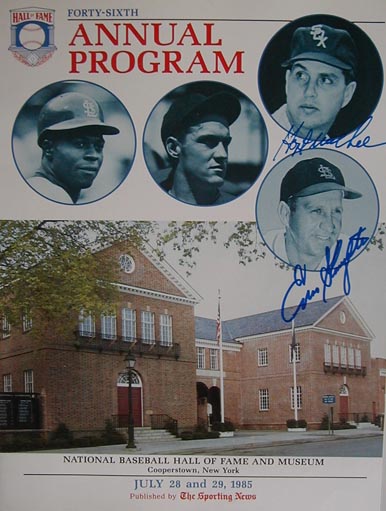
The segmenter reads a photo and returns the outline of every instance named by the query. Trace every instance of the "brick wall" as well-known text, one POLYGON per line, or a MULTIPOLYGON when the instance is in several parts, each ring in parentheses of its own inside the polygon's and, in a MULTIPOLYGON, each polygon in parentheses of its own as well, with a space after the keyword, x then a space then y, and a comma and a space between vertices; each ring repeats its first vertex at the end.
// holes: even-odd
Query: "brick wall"
MULTIPOLYGON (((114 348, 114 341, 104 341, 102 349, 98 349, 93 339, 80 338, 78 343, 73 332, 78 328, 78 317, 67 323, 67 331, 60 338, 54 336, 37 339, 33 330, 25 334, 21 332, 20 325, 13 325, 10 338, 0 341, 0 375, 12 373, 13 392, 24 391, 23 370, 32 369, 34 376, 34 391, 40 394, 43 407, 43 427, 52 430, 62 421, 73 431, 86 431, 102 429, 106 420, 117 413, 117 381, 120 374, 126 371, 124 359, 129 343, 121 353, 114 348)), ((121 282, 144 289, 147 295, 120 293, 120 300, 117 306, 117 337, 121 335, 121 307, 130 307, 137 312, 137 337, 141 337, 141 310, 154 312, 155 340, 160 341, 160 313, 172 316, 173 343, 180 346, 178 359, 165 350, 161 356, 150 353, 137 355, 136 370, 142 382, 143 408, 143 425, 150 425, 150 413, 166 414, 177 420, 181 428, 192 428, 197 421, 196 386, 195 372, 196 366, 194 320, 194 305, 167 300, 150 295, 152 290, 181 297, 183 293, 144 256, 136 249, 123 245, 104 250, 104 256, 118 259, 121 253, 129 253, 134 258, 136 267, 132 274, 118 273, 121 282)), ((96 318, 96 330, 100 332, 100 318, 96 318)))
MULTIPOLYGON (((355 326, 351 324, 353 333, 349 335, 338 332, 337 314, 334 319, 328 318, 327 324, 330 331, 321 331, 310 327, 296 332, 296 340, 300 347, 300 362, 296 363, 297 385, 302 387, 302 407, 298 411, 298 418, 307 420, 311 427, 318 427, 323 416, 329 408, 322 403, 323 394, 332 394, 336 396, 335 412, 337 419, 341 411, 340 400, 340 387, 345 384, 349 392, 349 419, 355 413, 361 414, 373 411, 373 401, 378 401, 375 382, 372 376, 370 352, 370 344, 368 340, 359 338, 363 331, 355 332, 355 326), (353 347, 361 351, 361 365, 364 369, 349 370, 347 365, 330 372, 325 372, 324 346, 328 338, 331 346, 335 344, 353 347)), ((294 417, 294 411, 291 407, 290 398, 290 390, 293 385, 293 366, 290 362, 289 353, 289 346, 291 342, 291 332, 282 333, 261 337, 244 342, 241 357, 241 390, 243 398, 242 423, 247 427, 263 428, 267 427, 276 428, 283 427, 287 419, 294 417), (259 389, 268 389, 270 402, 269 410, 263 411, 259 410, 259 389), (267 348, 268 358, 268 366, 258 367, 258 349, 259 349, 267 348)))

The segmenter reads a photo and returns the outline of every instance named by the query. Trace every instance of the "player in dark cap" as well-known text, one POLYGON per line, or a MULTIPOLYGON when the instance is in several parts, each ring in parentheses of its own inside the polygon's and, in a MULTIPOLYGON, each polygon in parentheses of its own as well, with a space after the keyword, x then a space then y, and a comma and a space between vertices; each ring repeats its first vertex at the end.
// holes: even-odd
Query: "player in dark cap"
POLYGON ((168 178, 160 185, 172 196, 186 203, 196 205, 215 205, 225 203, 235 198, 220 191, 224 182, 228 161, 228 147, 231 141, 229 126, 236 120, 240 113, 241 108, 239 100, 232 94, 222 92, 209 96, 193 93, 177 99, 173 102, 163 119, 161 130, 161 137, 170 161, 172 168, 168 178))
POLYGON ((347 187, 340 169, 323 158, 313 158, 300 161, 288 171, 281 183, 279 208, 278 213, 284 229, 269 231, 264 237, 267 244, 278 257, 292 265, 300 264, 310 270, 317 270, 325 257, 327 246, 333 251, 338 238, 345 242, 347 238, 341 234, 343 207, 343 199, 358 199, 362 194, 347 187))
POLYGON ((42 149, 42 155, 41 166, 28 181, 34 189, 46 197, 62 203, 74 204, 78 201, 81 190, 91 186, 101 167, 103 161, 104 135, 114 135, 119 133, 119 129, 105 123, 101 107, 93 98, 80 93, 69 91, 53 98, 44 105, 40 112, 38 120, 38 144, 42 149))
POLYGON ((320 140, 326 137, 340 110, 350 103, 356 88, 357 52, 353 39, 346 30, 337 29, 323 24, 319 24, 308 27, 301 27, 295 30, 292 39, 290 58, 281 64, 286 70, 285 87, 287 102, 278 109, 272 116, 280 126, 288 131, 295 132, 300 136, 320 140))

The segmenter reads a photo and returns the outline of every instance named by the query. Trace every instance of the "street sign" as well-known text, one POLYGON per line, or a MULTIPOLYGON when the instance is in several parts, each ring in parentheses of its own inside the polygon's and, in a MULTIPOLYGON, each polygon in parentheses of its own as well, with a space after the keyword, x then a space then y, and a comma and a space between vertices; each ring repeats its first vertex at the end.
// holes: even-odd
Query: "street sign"
POLYGON ((379 373, 381 377, 386 377, 386 368, 381 368, 380 371, 380 373, 379 373))
POLYGON ((324 395, 322 398, 322 402, 325 404, 334 404, 336 402, 336 398, 335 395, 324 395))

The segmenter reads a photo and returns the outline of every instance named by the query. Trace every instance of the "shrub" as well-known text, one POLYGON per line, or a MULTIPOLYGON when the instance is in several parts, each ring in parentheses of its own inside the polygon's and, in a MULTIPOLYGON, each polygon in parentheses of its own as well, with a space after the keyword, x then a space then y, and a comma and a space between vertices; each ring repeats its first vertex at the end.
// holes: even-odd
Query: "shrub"
POLYGON ((209 430, 208 429, 206 425, 207 424, 200 423, 195 427, 195 432, 205 433, 209 430))
POLYGON ((181 441, 182 440, 192 440, 193 438, 193 432, 191 431, 182 431, 180 434, 181 441))
POLYGON ((184 431, 179 434, 181 435, 180 436, 181 440, 191 440, 210 439, 219 438, 220 433, 217 431, 184 431))
POLYGON ((169 432, 174 435, 177 435, 178 433, 178 426, 177 421, 173 420, 169 420, 165 425, 165 429, 169 432))
POLYGON ((210 439, 219 438, 220 434, 218 431, 208 431, 206 434, 206 438, 210 439))
POLYGON ((232 422, 230 421, 225 421, 223 422, 214 422, 211 427, 212 431, 217 431, 221 432, 230 431, 235 431, 235 428, 232 422))
POLYGON ((76 438, 73 440, 72 445, 74 447, 89 447, 92 445, 91 442, 91 437, 85 436, 84 437, 76 438))
POLYGON ((370 422, 369 418, 367 414, 365 414, 361 417, 360 422, 366 422, 364 423, 370 422))
POLYGON ((46 445, 45 440, 40 436, 32 433, 21 433, 16 435, 13 439, 3 443, 0 449, 1 452, 16 452, 36 450, 44 449, 46 445))
POLYGON ((71 446, 73 441, 73 435, 71 431, 67 427, 64 423, 59 423, 56 429, 52 431, 49 437, 48 444, 50 448, 54 447, 55 448, 65 448, 71 446))
POLYGON ((334 424, 334 429, 342 430, 349 429, 356 429, 356 426, 352 424, 350 424, 346 422, 338 424, 339 425, 334 424))
POLYGON ((67 427, 64 423, 59 423, 59 424, 55 430, 53 430, 50 436, 50 440, 66 440, 70 442, 71 442, 73 438, 73 434, 72 433, 67 427))
POLYGON ((328 414, 324 414, 322 418, 320 426, 320 430, 327 430, 329 427, 329 418, 328 414))
MULTIPOLYGON (((330 428, 334 430, 356 429, 356 426, 348 423, 344 417, 341 417, 338 423, 330 424, 330 428)), ((321 430, 327 430, 329 425, 328 422, 328 416, 329 415, 325 414, 322 419, 320 427, 321 430)))
POLYGON ((106 420, 105 423, 105 427, 99 439, 101 441, 98 443, 102 443, 106 445, 118 444, 122 444, 125 443, 125 439, 123 435, 119 432, 116 429, 113 425, 112 421, 110 420, 106 420))
POLYGON ((198 440, 207 438, 206 432, 204 431, 195 431, 194 433, 193 431, 192 439, 198 440))
POLYGON ((300 419, 296 421, 295 419, 289 419, 286 421, 287 427, 288 428, 305 428, 307 427, 307 423, 305 419, 300 419))

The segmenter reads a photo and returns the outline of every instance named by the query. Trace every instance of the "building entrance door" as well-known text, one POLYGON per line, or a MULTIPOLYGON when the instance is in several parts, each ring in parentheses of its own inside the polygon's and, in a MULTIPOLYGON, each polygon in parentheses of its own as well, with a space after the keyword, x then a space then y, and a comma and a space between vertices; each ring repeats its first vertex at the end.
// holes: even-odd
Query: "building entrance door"
POLYGON ((340 420, 347 421, 349 420, 349 391, 347 385, 342 385, 339 390, 340 408, 339 416, 340 420))
MULTIPOLYGON (((117 385, 118 411, 118 427, 128 427, 128 408, 129 410, 128 397, 129 392, 128 385, 128 374, 120 374, 117 385)), ((142 384, 138 374, 132 371, 132 401, 133 411, 134 427, 140 427, 143 425, 142 402, 142 384)))
POLYGON ((221 412, 220 393, 220 389, 217 387, 211 387, 208 392, 208 403, 210 403, 212 407, 212 424, 215 422, 220 422, 221 420, 221 412))

